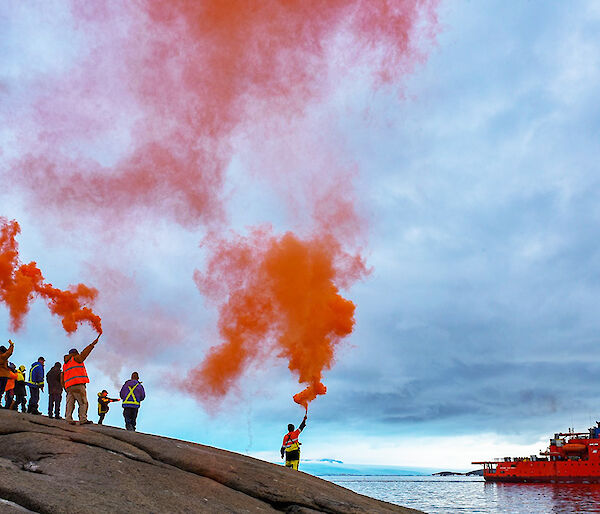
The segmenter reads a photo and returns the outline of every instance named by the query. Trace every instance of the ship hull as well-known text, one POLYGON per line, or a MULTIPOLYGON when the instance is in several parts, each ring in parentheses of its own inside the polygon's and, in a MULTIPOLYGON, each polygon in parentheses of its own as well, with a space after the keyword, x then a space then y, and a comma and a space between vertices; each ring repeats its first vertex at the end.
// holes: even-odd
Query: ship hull
POLYGON ((507 482, 518 483, 527 482, 550 483, 600 483, 600 463, 597 458, 592 460, 568 461, 537 461, 505 462, 499 463, 494 472, 488 470, 484 471, 484 480, 492 482, 507 482))
POLYGON ((524 477, 506 477, 484 476, 485 482, 504 483, 600 483, 600 476, 565 477, 552 476, 524 477))

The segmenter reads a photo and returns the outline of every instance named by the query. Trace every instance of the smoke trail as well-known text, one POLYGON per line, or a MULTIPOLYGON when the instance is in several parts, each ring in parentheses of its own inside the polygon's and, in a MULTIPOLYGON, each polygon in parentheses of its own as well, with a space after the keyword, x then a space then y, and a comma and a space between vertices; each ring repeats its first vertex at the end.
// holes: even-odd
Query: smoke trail
POLYGON ((76 331, 79 324, 86 321, 101 335, 102 330, 100 317, 94 314, 90 308, 82 305, 88 303, 92 303, 97 295, 97 291, 82 284, 72 286, 66 291, 60 290, 45 282, 41 271, 33 261, 28 264, 20 264, 18 258, 18 246, 15 238, 20 232, 19 224, 15 221, 9 221, 0 217, 0 301, 6 304, 9 309, 12 330, 19 330, 22 326, 30 304, 37 295, 47 302, 49 308, 52 313, 62 318, 62 325, 66 332, 70 334, 76 331))
POLYGON ((143 214, 170 218, 188 226, 225 221, 221 194, 225 170, 234 152, 230 138, 240 127, 259 126, 272 116, 301 117, 307 105, 328 97, 344 76, 357 67, 380 82, 391 82, 402 76, 421 55, 411 41, 419 36, 417 26, 422 18, 432 19, 434 1, 402 0, 369 2, 362 0, 300 0, 276 1, 218 0, 161 2, 153 0, 108 4, 71 0, 69 34, 76 42, 77 53, 54 73, 48 72, 21 86, 32 101, 24 106, 17 101, 0 115, 12 135, 8 173, 13 184, 19 184, 33 200, 32 207, 54 208, 58 212, 107 216, 112 220, 134 210, 143 210, 143 214))
POLYGON ((189 390, 199 396, 207 392, 216 397, 224 396, 250 362, 272 353, 288 361, 288 367, 307 388, 294 398, 299 403, 305 406, 318 395, 325 394, 327 388, 322 384, 323 372, 333 365, 336 345, 353 330, 355 305, 340 295, 338 286, 360 278, 365 272, 364 264, 359 258, 346 254, 335 239, 325 235, 302 240, 290 232, 278 238, 266 230, 256 230, 251 236, 233 241, 209 241, 212 251, 206 274, 196 272, 195 279, 202 293, 221 306, 219 328, 223 343, 212 348, 205 361, 191 372, 187 382, 189 390))
POLYGON ((270 350, 289 360, 289 368, 306 388, 296 399, 303 404, 324 391, 323 372, 333 364, 336 345, 353 330, 354 305, 338 292, 365 274, 356 244, 349 244, 359 226, 346 171, 349 159, 335 162, 343 152, 323 132, 320 120, 306 117, 311 107, 326 105, 342 85, 358 77, 368 87, 397 82, 422 56, 416 41, 422 35, 431 36, 436 0, 201 0, 141 0, 129 3, 102 3, 72 0, 65 25, 77 50, 61 67, 42 73, 34 80, 18 85, 32 101, 25 105, 13 100, 0 114, 0 122, 9 132, 3 176, 12 188, 20 188, 31 199, 29 206, 71 221, 88 216, 117 228, 133 215, 172 220, 190 228, 203 225, 215 233, 227 224, 227 200, 223 194, 226 168, 239 150, 239 139, 251 142, 260 134, 274 146, 272 166, 257 166, 262 157, 250 156, 247 168, 256 169, 265 183, 276 182, 282 203, 307 207, 293 217, 290 228, 312 234, 303 238, 290 232, 280 236, 258 230, 248 237, 208 239, 208 269, 195 277, 199 288, 220 307, 219 327, 223 341, 194 372, 190 390, 200 392, 201 385, 209 385, 216 396, 223 395, 251 360, 270 350), (316 142, 301 159, 291 162, 283 149, 287 144, 271 127, 276 123, 306 119, 286 135, 292 144, 313 134, 316 142), (317 181, 326 183, 318 196, 307 186, 317 181))

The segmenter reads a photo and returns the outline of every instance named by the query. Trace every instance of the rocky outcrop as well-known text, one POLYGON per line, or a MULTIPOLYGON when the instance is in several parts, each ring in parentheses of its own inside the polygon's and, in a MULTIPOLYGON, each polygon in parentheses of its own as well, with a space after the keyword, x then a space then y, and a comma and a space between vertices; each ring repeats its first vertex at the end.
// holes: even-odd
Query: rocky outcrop
POLYGON ((216 513, 279 512, 306 514, 319 512, 332 513, 414 513, 418 511, 378 501, 355 493, 313 476, 242 455, 198 444, 98 425, 72 426, 63 422, 42 417, 0 410, 0 512, 79 513, 147 513, 212 512, 216 513))

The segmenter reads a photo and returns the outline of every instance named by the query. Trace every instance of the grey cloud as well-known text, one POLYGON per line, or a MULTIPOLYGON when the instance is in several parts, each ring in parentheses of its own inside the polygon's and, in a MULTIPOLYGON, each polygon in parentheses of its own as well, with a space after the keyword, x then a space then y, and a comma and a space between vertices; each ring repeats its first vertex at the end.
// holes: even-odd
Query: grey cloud
POLYGON ((510 433, 529 430, 534 426, 543 426, 551 431, 553 422, 561 425, 553 430, 565 427, 571 423, 573 411, 583 413, 585 418, 594 412, 597 401, 597 378, 600 373, 600 364, 574 360, 561 362, 499 362, 493 363, 456 361, 443 368, 436 368, 431 376, 411 380, 385 392, 356 390, 349 387, 333 395, 330 401, 345 405, 344 416, 353 423, 362 422, 386 430, 392 425, 399 431, 404 431, 417 425, 426 432, 435 431, 437 426, 450 427, 453 433, 468 433, 475 430, 483 430, 510 433))

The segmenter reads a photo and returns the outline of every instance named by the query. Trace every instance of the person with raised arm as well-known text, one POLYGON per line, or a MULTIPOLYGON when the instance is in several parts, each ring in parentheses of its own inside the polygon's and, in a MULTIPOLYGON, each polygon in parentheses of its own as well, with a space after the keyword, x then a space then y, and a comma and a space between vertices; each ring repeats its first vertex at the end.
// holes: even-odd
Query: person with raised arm
POLYGON ((298 470, 300 458, 300 447, 299 436, 305 427, 307 419, 307 413, 304 417, 297 430, 293 424, 288 424, 288 433, 284 436, 281 450, 281 458, 285 458, 285 466, 294 470, 298 470))
POLYGON ((8 379, 12 377, 12 372, 9 367, 9 363, 8 360, 11 356, 13 352, 14 348, 14 344, 10 339, 8 340, 9 346, 7 349, 4 345, 0 346, 0 401, 4 393, 8 379))
POLYGON ((86 389, 86 385, 89 381, 87 371, 85 367, 84 362, 98 342, 100 335, 99 336, 80 353, 74 348, 70 350, 68 354, 64 356, 63 375, 63 385, 67 394, 65 419, 70 424, 77 424, 73 419, 73 413, 76 401, 78 404, 79 425, 90 424, 94 423, 87 419, 88 403, 86 389))

